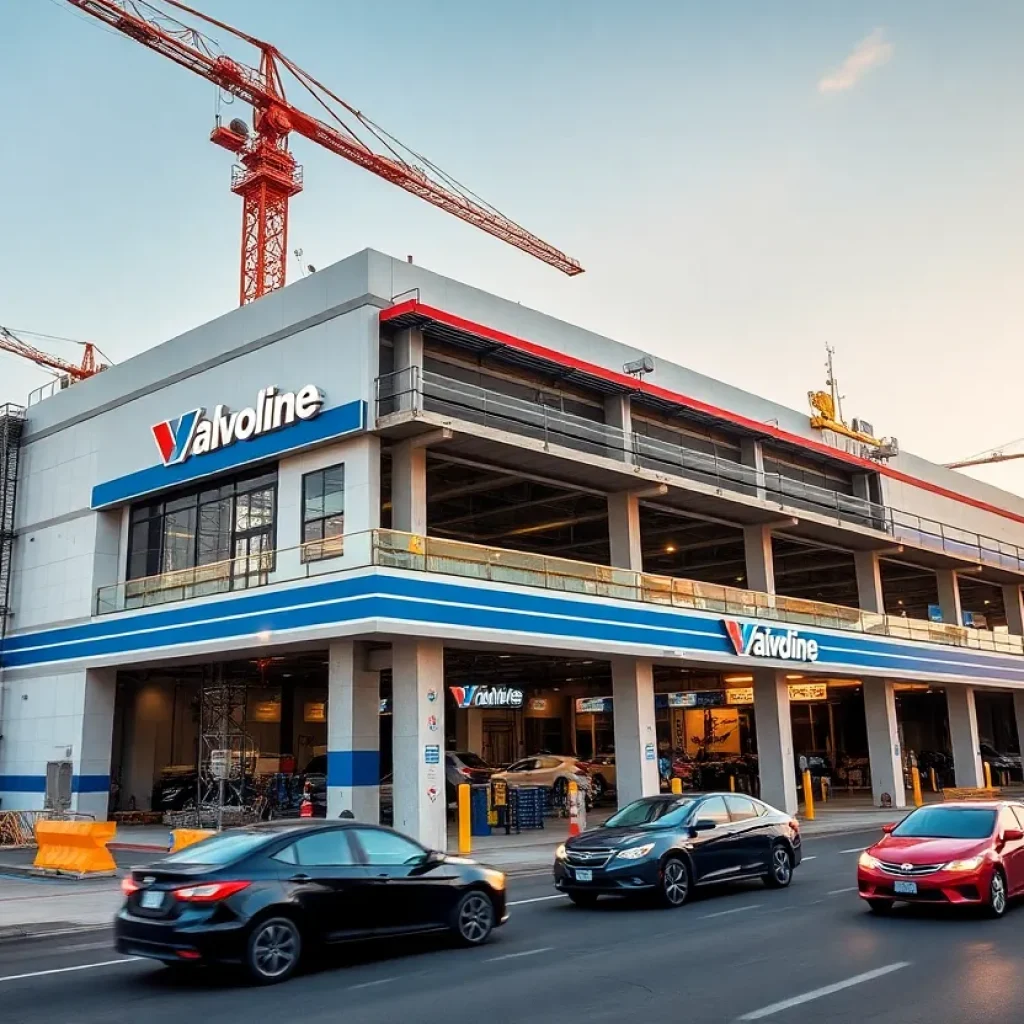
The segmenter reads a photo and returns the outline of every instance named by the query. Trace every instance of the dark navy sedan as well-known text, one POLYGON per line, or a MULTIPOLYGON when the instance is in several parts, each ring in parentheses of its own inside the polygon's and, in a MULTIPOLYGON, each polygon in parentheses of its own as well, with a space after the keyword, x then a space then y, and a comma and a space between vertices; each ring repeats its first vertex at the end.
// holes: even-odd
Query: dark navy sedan
POLYGON ((686 902, 695 887, 742 880, 761 879, 771 888, 786 888, 802 856, 798 823, 790 816, 750 796, 729 793, 652 796, 635 801, 611 816, 603 825, 572 838, 557 848, 554 869, 555 886, 579 906, 592 906, 600 896, 654 895, 664 906, 677 907, 686 902))

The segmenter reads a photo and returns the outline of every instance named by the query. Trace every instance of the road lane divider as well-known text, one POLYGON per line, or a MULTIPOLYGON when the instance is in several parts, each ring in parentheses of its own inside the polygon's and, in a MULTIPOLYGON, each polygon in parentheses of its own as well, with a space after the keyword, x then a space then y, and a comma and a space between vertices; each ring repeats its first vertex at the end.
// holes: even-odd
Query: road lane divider
POLYGON ((552 951, 554 947, 543 947, 529 950, 501 955, 489 958, 484 961, 488 963, 493 962, 498 962, 511 959, 531 956, 552 951))
POLYGON ((547 901, 567 898, 567 894, 562 893, 555 894, 509 902, 507 906, 517 906, 547 901))
POLYGON ((808 992, 771 1004, 738 1017, 737 1021, 741 1022, 759 1020, 792 1008, 839 992, 852 987, 872 981, 910 966, 910 962, 896 962, 808 992))
POLYGON ((699 920, 707 920, 754 910, 758 909, 764 905, 749 905, 717 912, 700 916, 699 920))
POLYGON ((142 961, 142 957, 130 957, 87 964, 49 969, 8 976, 0 976, 0 983, 17 981, 66 973, 76 972, 142 961))

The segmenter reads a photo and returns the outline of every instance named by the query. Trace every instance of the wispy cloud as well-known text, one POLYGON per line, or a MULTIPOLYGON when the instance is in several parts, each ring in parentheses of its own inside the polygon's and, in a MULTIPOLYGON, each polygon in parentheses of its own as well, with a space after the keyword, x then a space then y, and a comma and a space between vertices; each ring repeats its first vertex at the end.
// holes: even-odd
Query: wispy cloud
POLYGON ((893 44, 886 40, 884 30, 879 28, 857 44, 839 67, 822 77, 818 83, 818 91, 823 94, 846 91, 852 88, 872 69, 884 64, 890 60, 894 51, 893 44))

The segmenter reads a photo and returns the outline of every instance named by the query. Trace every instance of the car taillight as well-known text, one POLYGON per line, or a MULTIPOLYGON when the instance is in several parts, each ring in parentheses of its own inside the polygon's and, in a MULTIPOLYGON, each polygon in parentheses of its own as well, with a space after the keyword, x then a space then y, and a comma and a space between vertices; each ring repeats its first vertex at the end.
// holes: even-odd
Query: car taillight
POLYGON ((129 876, 122 879, 121 884, 121 890, 124 896, 127 897, 139 890, 140 886, 132 877, 129 876))
POLYGON ((459 773, 465 777, 470 778, 474 777, 474 773, 472 769, 465 767, 459 769, 459 773))
POLYGON ((212 903, 225 899, 248 887, 251 883, 247 881, 225 881, 186 887, 173 890, 175 898, 181 901, 197 903, 212 903))

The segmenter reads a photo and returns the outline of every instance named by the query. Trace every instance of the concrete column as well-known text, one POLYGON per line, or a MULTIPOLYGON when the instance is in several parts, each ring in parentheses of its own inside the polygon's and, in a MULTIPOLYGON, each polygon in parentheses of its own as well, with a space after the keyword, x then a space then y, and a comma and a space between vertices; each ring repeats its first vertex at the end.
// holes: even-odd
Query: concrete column
POLYGON ((746 567, 746 583, 747 589, 771 594, 775 593, 772 535, 771 527, 759 524, 752 524, 743 527, 744 546, 746 567))
POLYGON ((762 500, 766 500, 767 494, 765 483, 763 449, 761 442, 754 438, 742 438, 740 442, 740 463, 756 472, 756 496, 762 500))
POLYGON ((858 593, 859 608, 863 611, 881 614, 885 612, 883 589, 880 568, 880 559, 877 553, 872 551, 855 551, 854 556, 858 593))
POLYGON ((611 563, 613 567, 638 571, 643 571, 642 551, 639 512, 639 500, 637 496, 628 492, 616 492, 608 495, 608 517, 611 563))
POLYGON ((1014 711, 1018 740, 1018 748, 1024 755, 1024 690, 1014 690, 1013 695, 1014 711))
POLYGON ((1022 590, 1019 585, 1010 584, 1002 586, 1002 596, 1007 624, 1009 633, 1018 636, 1024 636, 1024 603, 1022 603, 1022 590))
POLYGON ((870 486, 871 475, 864 473, 858 473, 853 475, 852 480, 853 495, 865 501, 871 501, 870 486))
POLYGON ((397 374, 395 388, 402 395, 392 411, 407 411, 421 407, 422 399, 422 382, 424 345, 422 332, 414 327, 400 331, 394 338, 394 368, 396 372, 405 370, 410 372, 397 374))
POLYGON ((456 733, 459 750, 468 751, 482 756, 483 744, 483 709, 471 708, 457 712, 456 733))
POLYGON ((906 799, 893 683, 887 680, 875 678, 866 678, 862 681, 871 775, 873 800, 876 806, 882 806, 882 795, 886 793, 891 797, 894 809, 906 807, 906 799))
POLYGON ((131 714, 126 757, 122 769, 121 805, 123 809, 151 810, 152 795, 156 774, 157 752, 161 736, 168 731, 172 718, 171 697, 166 688, 157 683, 142 683, 135 692, 131 714))
POLYGON ((90 669, 85 671, 85 687, 83 708, 81 746, 75 759, 73 806, 78 812, 92 814, 98 822, 106 820, 109 804, 110 774, 114 710, 116 690, 116 669, 90 669))
POLYGON ((768 670, 759 670, 754 673, 754 699, 761 800, 787 813, 795 814, 798 808, 796 769, 794 755, 788 686, 785 679, 785 673, 768 670))
POLYGON ((440 641, 405 640, 393 643, 393 705, 394 827, 418 840, 429 848, 443 851, 447 848, 444 737, 443 645, 440 641))
POLYGON ((963 626, 963 619, 957 574, 952 570, 937 570, 936 574, 940 607, 943 622, 963 626))
POLYGON ((397 531, 426 536, 427 528, 426 475, 426 459, 427 449, 423 447, 414 447, 410 441, 396 443, 392 448, 392 476, 391 489, 392 511, 392 528, 397 531))
POLYGON ((629 395, 613 395, 605 398, 604 404, 605 416, 605 422, 608 426, 617 428, 624 433, 622 457, 625 462, 634 462, 634 453, 631 414, 631 401, 629 395))
POLYGON ((380 757, 379 753, 380 699, 379 674, 363 668, 362 647, 351 640, 331 642, 329 650, 328 702, 328 818, 337 818, 343 810, 350 810, 358 820, 379 822, 380 757))
POLYGON ((618 803, 620 807, 642 797, 658 794, 660 788, 658 770, 654 691, 651 661, 629 658, 612 658, 613 713, 616 759, 616 784, 618 803))
POLYGON ((983 773, 973 688, 949 683, 945 688, 949 726, 954 764, 955 780, 958 787, 975 788, 983 786, 983 773))

